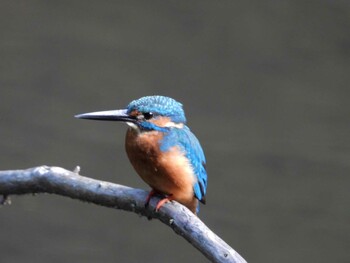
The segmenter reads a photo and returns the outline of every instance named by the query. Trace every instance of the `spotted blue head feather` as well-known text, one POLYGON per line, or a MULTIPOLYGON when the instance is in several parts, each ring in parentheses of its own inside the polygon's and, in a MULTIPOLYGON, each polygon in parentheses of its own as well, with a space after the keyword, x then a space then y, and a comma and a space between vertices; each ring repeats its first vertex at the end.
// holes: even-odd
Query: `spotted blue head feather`
POLYGON ((177 123, 186 123, 185 113, 182 107, 182 104, 171 98, 163 96, 148 96, 132 101, 127 107, 127 113, 130 113, 135 110, 145 113, 146 112, 151 112, 158 115, 165 116, 170 118, 172 122, 177 123))

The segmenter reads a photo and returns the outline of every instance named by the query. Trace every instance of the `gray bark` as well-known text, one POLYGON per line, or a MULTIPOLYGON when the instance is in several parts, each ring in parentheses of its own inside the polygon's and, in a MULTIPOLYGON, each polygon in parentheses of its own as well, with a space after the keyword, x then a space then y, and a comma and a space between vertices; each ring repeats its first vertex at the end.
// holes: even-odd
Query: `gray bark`
POLYGON ((184 238, 209 259, 213 262, 228 262, 241 263, 246 262, 238 253, 213 232, 196 216, 185 207, 176 202, 166 203, 158 212, 154 211, 157 202, 157 198, 152 198, 149 207, 145 208, 144 203, 148 192, 143 190, 130 188, 125 186, 97 180, 79 175, 76 171, 72 172, 59 167, 40 166, 24 170, 18 170, 0 171, 0 195, 4 196, 0 199, 0 203, 6 203, 8 195, 15 195, 39 193, 50 193, 69 197, 103 206, 110 207, 127 211, 131 211, 146 217, 158 219, 165 224, 169 226, 178 234, 184 238))

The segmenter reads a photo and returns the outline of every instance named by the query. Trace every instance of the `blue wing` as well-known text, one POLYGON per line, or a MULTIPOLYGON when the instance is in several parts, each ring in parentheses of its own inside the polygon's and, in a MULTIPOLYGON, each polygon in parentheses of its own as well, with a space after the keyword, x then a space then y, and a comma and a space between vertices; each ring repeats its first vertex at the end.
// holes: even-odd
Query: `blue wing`
POLYGON ((184 126, 182 129, 178 128, 171 129, 164 137, 161 146, 161 150, 165 151, 172 147, 176 145, 180 146, 183 151, 185 155, 190 161, 197 179, 197 181, 194 186, 194 193, 196 198, 203 203, 205 203, 205 197, 207 185, 207 175, 205 166, 206 162, 204 154, 200 144, 198 140, 188 127, 184 126))

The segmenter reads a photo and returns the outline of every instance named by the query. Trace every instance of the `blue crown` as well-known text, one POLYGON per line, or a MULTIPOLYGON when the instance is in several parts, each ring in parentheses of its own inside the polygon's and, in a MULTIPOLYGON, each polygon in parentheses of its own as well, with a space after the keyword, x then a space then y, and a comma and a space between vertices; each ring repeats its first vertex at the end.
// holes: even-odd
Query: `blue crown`
POLYGON ((148 96, 132 101, 127 107, 127 112, 129 113, 135 110, 139 111, 144 113, 149 112, 170 118, 172 122, 179 123, 185 123, 186 121, 185 115, 182 106, 182 104, 178 102, 171 98, 163 96, 148 96))

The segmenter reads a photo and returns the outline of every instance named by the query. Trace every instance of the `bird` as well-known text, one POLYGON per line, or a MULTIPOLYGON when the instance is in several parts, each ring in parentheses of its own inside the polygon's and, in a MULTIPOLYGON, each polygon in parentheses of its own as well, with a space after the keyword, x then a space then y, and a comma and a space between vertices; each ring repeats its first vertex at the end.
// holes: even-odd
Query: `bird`
POLYGON ((76 118, 83 119, 124 122, 129 126, 126 133, 125 142, 125 149, 130 162, 137 173, 145 183, 149 185, 151 189, 145 201, 145 206, 147 206, 153 196, 159 195, 163 198, 156 204, 156 212, 167 202, 174 200, 185 206, 196 215, 199 211, 199 203, 206 203, 207 178, 206 165, 206 159, 202 148, 198 140, 186 124, 186 117, 181 103, 169 97, 163 96, 155 95, 142 97, 129 103, 126 109, 101 111, 86 113, 75 115, 76 118))

